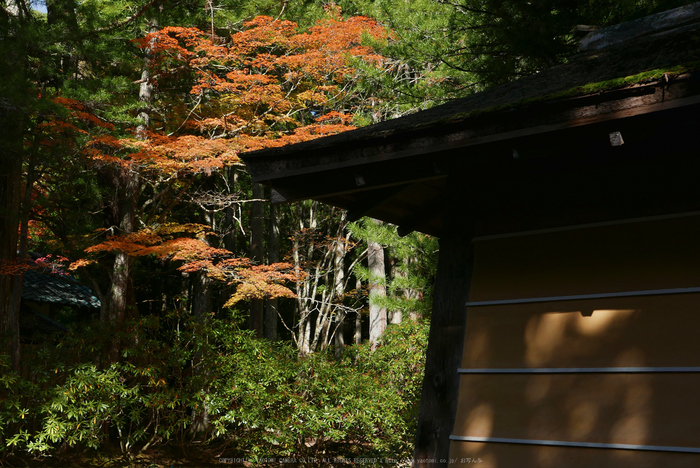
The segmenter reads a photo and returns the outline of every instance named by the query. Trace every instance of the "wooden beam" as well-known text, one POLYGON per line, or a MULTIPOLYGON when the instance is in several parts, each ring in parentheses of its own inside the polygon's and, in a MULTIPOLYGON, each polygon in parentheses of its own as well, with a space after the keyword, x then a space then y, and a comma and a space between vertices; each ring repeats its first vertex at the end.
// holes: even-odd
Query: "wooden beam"
POLYGON ((405 190, 411 184, 405 184, 384 188, 367 194, 359 200, 349 211, 347 217, 348 221, 355 221, 363 217, 368 213, 376 209, 398 194, 405 190))
POLYGON ((377 164, 340 171, 330 171, 322 174, 307 174, 287 178, 283 181, 269 181, 273 186, 272 203, 290 202, 308 199, 321 200, 351 194, 376 191, 382 189, 391 189, 382 193, 388 193, 397 192, 407 185, 418 182, 423 182, 446 177, 433 169, 433 163, 417 160, 399 166, 382 164, 377 164))
POLYGON ((460 205, 462 182, 456 175, 448 181, 448 200, 452 201, 445 209, 445 229, 440 241, 438 271, 436 280, 424 379, 420 407, 413 466, 417 468, 448 467, 450 437, 455 421, 459 389, 459 375, 457 371, 461 366, 466 320, 466 302, 469 296, 473 265, 473 245, 471 241, 473 230, 467 217, 459 216, 464 207, 460 205))
POLYGON ((443 236, 440 240, 440 251, 438 273, 435 288, 425 372, 420 407, 413 467, 420 468, 447 467, 449 455, 450 436, 455 422, 459 390, 459 375, 457 371, 461 366, 466 319, 465 301, 468 297, 473 265, 473 250, 469 237, 443 236))
MULTIPOLYGON (((404 237, 414 231, 428 232, 429 230, 425 229, 424 226, 429 226, 434 220, 442 215, 441 207, 444 205, 445 201, 444 196, 441 195, 424 201, 419 210, 416 210, 413 214, 398 225, 397 233, 400 237, 404 237)), ((435 235, 439 234, 431 234, 435 235)))
POLYGON ((476 117, 466 117, 461 121, 436 125, 418 130, 392 134, 379 138, 364 137, 337 144, 330 148, 323 146, 305 151, 294 151, 293 147, 287 152, 279 156, 252 156, 245 158, 255 181, 271 181, 303 175, 361 167, 371 164, 416 157, 549 133, 559 130, 589 125, 700 104, 700 95, 696 95, 698 87, 690 81, 679 80, 669 84, 656 83, 613 91, 604 94, 535 104, 507 112, 496 112, 483 114, 476 117), (301 168, 297 161, 300 157, 306 162, 301 168))

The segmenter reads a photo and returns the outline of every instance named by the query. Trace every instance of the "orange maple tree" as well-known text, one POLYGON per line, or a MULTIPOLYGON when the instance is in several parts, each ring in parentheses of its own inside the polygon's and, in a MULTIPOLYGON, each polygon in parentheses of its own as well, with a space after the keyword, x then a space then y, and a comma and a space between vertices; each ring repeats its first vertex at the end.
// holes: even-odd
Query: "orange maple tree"
POLYGON ((205 271, 209 276, 239 286, 226 304, 249 298, 295 296, 283 283, 299 280, 303 275, 286 264, 259 265, 223 249, 212 247, 202 239, 203 226, 169 222, 170 213, 185 197, 185 193, 197 177, 208 176, 228 166, 239 165, 238 152, 295 143, 354 128, 352 113, 362 101, 352 91, 357 72, 354 64, 360 60, 370 64, 380 64, 383 58, 363 43, 366 36, 382 41, 387 32, 373 20, 359 17, 342 20, 339 9, 328 8, 328 17, 304 32, 295 23, 262 16, 245 23, 243 29, 227 38, 215 37, 194 28, 166 27, 137 41, 152 57, 149 63, 151 80, 158 94, 157 111, 159 130, 127 133, 96 117, 81 102, 60 98, 56 102, 67 109, 67 117, 47 123, 54 136, 64 135, 81 142, 80 152, 94 168, 135 175, 148 186, 151 194, 169 194, 171 200, 166 203, 141 203, 136 217, 140 227, 131 231, 104 229, 85 239, 87 256, 74 262, 73 269, 86 266, 110 252, 123 252, 134 258, 149 255, 179 263, 182 272, 205 271), (185 90, 189 98, 182 99, 185 90))
MULTIPOLYGON (((85 249, 86 253, 93 255, 113 251, 122 251, 133 257, 152 255, 162 260, 174 261, 181 263, 177 270, 187 273, 203 271, 209 276, 236 287, 236 291, 223 306, 230 306, 244 299, 280 297, 294 297, 292 291, 283 284, 300 281, 306 274, 294 269, 292 264, 282 262, 269 265, 256 265, 249 259, 236 257, 226 249, 212 247, 200 239, 192 236, 200 237, 210 229, 206 226, 197 224, 184 224, 168 223, 155 228, 146 228, 134 233, 118 236, 110 236, 104 241, 85 249)), ((86 266, 97 261, 95 257, 78 259, 69 266, 70 271, 86 266)))
POLYGON ((224 137, 232 147, 239 151, 289 144, 352 129, 353 96, 350 90, 358 72, 353 65, 355 60, 378 64, 384 59, 362 43, 366 34, 380 41, 387 32, 374 21, 363 17, 342 20, 338 9, 329 9, 329 16, 305 32, 299 32, 296 23, 261 16, 243 24, 245 29, 225 40, 192 28, 167 27, 146 36, 140 42, 142 47, 152 47, 156 56, 153 76, 159 86, 174 88, 184 80, 190 94, 193 109, 185 110, 182 102, 171 105, 172 112, 188 116, 184 122, 177 120, 178 130, 216 140, 224 137))
MULTIPOLYGON (((244 30, 233 34, 227 39, 215 37, 195 28, 167 27, 147 35, 136 42, 143 48, 149 48, 154 57, 151 63, 151 78, 157 89, 162 89, 161 112, 165 117, 163 132, 146 132, 147 138, 117 137, 107 133, 91 136, 83 153, 96 163, 130 166, 142 171, 153 170, 160 176, 172 177, 198 173, 210 173, 232 164, 241 164, 236 153, 267 147, 286 145, 352 129, 353 110, 350 88, 356 75, 355 60, 378 64, 384 59, 362 43, 365 34, 379 40, 387 36, 386 30, 370 18, 358 17, 342 20, 338 7, 328 8, 329 16, 305 32, 299 32, 296 23, 261 16, 244 23, 244 30), (192 99, 189 103, 177 93, 167 94, 185 86, 192 99)), ((62 99, 63 104, 74 111, 73 118, 92 119, 95 125, 103 127, 109 125, 88 114, 78 101, 62 99)))

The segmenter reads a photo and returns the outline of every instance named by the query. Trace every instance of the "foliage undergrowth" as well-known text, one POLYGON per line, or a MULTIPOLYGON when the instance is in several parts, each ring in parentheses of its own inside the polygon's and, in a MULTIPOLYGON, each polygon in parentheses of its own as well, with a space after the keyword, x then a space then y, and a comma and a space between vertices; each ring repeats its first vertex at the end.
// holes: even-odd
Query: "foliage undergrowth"
POLYGON ((255 339, 249 331, 241 330, 234 319, 199 319, 174 313, 164 318, 146 317, 122 331, 108 330, 95 323, 67 333, 58 342, 25 346, 22 373, 11 372, 7 356, 0 356, 0 460, 60 459, 79 453, 86 457, 117 446, 120 460, 133 460, 143 452, 167 445, 186 447, 207 447, 212 456, 244 458, 254 465, 264 465, 267 459, 284 457, 325 459, 362 457, 403 459, 411 457, 427 339, 427 324, 409 321, 388 328, 378 349, 373 352, 365 345, 347 347, 340 360, 322 352, 301 358, 290 345, 255 339), (118 363, 105 363, 102 359, 110 342, 121 335, 125 349, 118 363))

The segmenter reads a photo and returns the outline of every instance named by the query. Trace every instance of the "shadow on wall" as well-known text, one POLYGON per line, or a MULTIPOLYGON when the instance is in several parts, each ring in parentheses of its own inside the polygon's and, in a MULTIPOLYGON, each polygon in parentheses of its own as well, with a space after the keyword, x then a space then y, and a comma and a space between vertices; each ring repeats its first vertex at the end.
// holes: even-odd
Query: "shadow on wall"
POLYGON ((473 438, 451 443, 451 455, 455 461, 481 459, 480 467, 595 468, 700 467, 700 454, 632 450, 627 446, 700 448, 700 372, 668 372, 669 368, 700 368, 700 292, 679 293, 680 288, 700 288, 700 215, 674 217, 475 240, 475 261, 467 319, 457 418, 452 436, 473 438), (500 439, 615 445, 599 448, 506 443, 500 439))
MULTIPOLYGON (((469 308, 463 367, 475 371, 479 369, 536 369, 539 373, 471 373, 462 375, 458 415, 453 434, 459 436, 529 440, 683 447, 700 447, 700 402, 697 397, 700 375, 679 373, 621 372, 630 368, 700 367, 697 306, 700 302, 700 294, 601 299, 589 301, 480 307, 469 308), (603 368, 605 372, 580 372, 581 368, 603 368)), ((545 468, 606 467, 699 466, 700 455, 611 449, 558 447, 479 442, 453 442, 453 459, 482 459, 481 467, 536 467, 545 468)))

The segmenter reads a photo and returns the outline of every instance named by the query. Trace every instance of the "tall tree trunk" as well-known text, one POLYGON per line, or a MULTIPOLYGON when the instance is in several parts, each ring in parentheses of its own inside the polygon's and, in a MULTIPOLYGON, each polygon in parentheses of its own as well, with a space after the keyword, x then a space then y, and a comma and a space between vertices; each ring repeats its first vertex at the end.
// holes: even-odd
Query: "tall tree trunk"
MULTIPOLYGON (((263 200, 265 195, 264 186, 258 183, 253 183, 252 192, 253 200, 251 210, 251 230, 250 257, 256 264, 262 264, 264 260, 263 250, 264 244, 264 204, 263 200)), ((250 305, 249 328, 255 332, 256 337, 263 338, 263 319, 264 299, 252 299, 250 305)))
MULTIPOLYGON (((362 341, 362 317, 359 311, 355 315, 355 323, 354 340, 354 344, 359 345, 362 341)), ((359 298, 361 294, 362 284, 358 278, 356 281, 356 292, 359 298)))
POLYGON ((384 251, 382 245, 370 240, 368 243, 368 267, 370 271, 369 292, 369 316, 370 318, 369 337, 372 348, 376 347, 380 338, 387 326, 387 314, 386 307, 381 303, 386 296, 384 251))
MULTIPOLYGON (((388 311, 388 320, 390 324, 400 324, 402 321, 402 312, 399 308, 394 310, 388 311)), ((392 280, 396 278, 403 277, 407 276, 397 267, 397 260, 392 258, 390 261, 390 266, 391 276, 392 280)), ((404 296, 407 297, 408 296, 408 292, 404 290, 404 296)))
MULTIPOLYGON (((345 258, 347 251, 349 233, 344 237, 339 237, 334 244, 335 253, 334 260, 334 285, 336 300, 342 301, 345 294, 346 275, 345 272, 345 258)), ((334 354, 339 359, 345 344, 343 333, 343 324, 345 319, 346 313, 339 310, 335 314, 335 319, 336 327, 334 331, 334 354)), ((343 226, 345 223, 346 215, 343 211, 342 218, 343 226)))
MULTIPOLYGON (((280 262, 280 241, 279 218, 278 209, 276 205, 271 204, 269 209, 270 217, 268 240, 268 260, 270 264, 280 262)), ((265 315, 265 323, 264 330, 266 339, 273 341, 277 340, 278 305, 280 301, 276 298, 267 300, 265 315)))
MULTIPOLYGON (((198 271, 193 274, 192 301, 192 313, 196 318, 200 325, 204 324, 207 316, 212 310, 212 301, 211 280, 204 271, 198 271)), ((189 430, 194 436, 206 434, 210 427, 210 415, 209 411, 210 407, 208 401, 205 399, 200 411, 193 408, 191 414, 192 420, 189 430)), ((198 351, 192 358, 193 373, 204 381, 208 382, 207 374, 212 370, 204 365, 201 353, 198 351)), ((209 213, 206 213, 204 222, 210 227, 214 233, 216 230, 215 221, 209 213)), ((208 245, 212 243, 205 233, 198 234, 198 239, 208 245)), ((209 393, 210 389, 208 385, 200 390, 205 394, 209 393)), ((202 339, 208 339, 204 335, 202 339)))
MULTIPOLYGON (((292 330, 297 329, 296 337, 293 334, 300 357, 309 353, 310 328, 309 319, 310 312, 307 303, 311 283, 311 279, 308 277, 303 280, 296 283, 296 301, 297 311, 299 315, 298 323, 292 324, 292 330)), ((293 243, 293 249, 292 253, 294 262, 295 270, 298 274, 302 269, 302 261, 301 244, 299 238, 295 237, 293 243)), ((304 228, 303 213, 304 212, 301 202, 295 208, 296 213, 297 229, 299 233, 304 228)))
MULTIPOLYGON (((123 324, 130 309, 135 308, 135 299, 133 294, 132 271, 134 259, 125 252, 117 251, 115 257, 110 277, 111 283, 108 295, 107 313, 105 319, 110 325, 118 327, 123 324)), ((126 235, 135 232, 137 198, 140 190, 140 180, 137 174, 132 172, 127 168, 118 168, 113 175, 116 191, 117 223, 119 234, 126 235)), ((114 354, 117 350, 112 349, 112 358, 117 358, 114 354)))
MULTIPOLYGON (((117 251, 115 257, 110 276, 111 281, 106 312, 103 319, 114 327, 121 327, 126 319, 129 313, 136 314, 135 298, 133 286, 133 267, 134 259, 125 252, 117 251)), ((112 219, 121 235, 127 235, 136 231, 136 218, 138 198, 141 188, 140 176, 136 169, 127 165, 112 168, 111 179, 114 185, 114 195, 112 219)), ((150 122, 151 104, 153 97, 153 87, 150 70, 152 59, 152 47, 146 48, 139 92, 140 109, 138 113, 139 123, 136 130, 136 136, 140 139, 146 139, 150 122)), ((110 352, 110 360, 116 361, 121 345, 115 337, 112 341, 110 352)), ((148 32, 154 32, 158 29, 156 20, 150 20, 148 27, 148 32)))
POLYGON ((16 273, 17 261, 18 235, 21 205, 22 153, 22 126, 16 112, 7 112, 4 118, 0 118, 0 333, 9 335, 10 339, 8 351, 13 357, 13 365, 15 354, 18 359, 19 331, 19 318, 13 303, 13 298, 22 291, 15 289, 19 286, 12 273, 16 273))
POLYGON ((16 283, 13 274, 17 272, 17 263, 18 235, 21 207, 22 166, 24 155, 25 115, 22 100, 26 92, 30 87, 25 77, 26 43, 21 36, 27 10, 27 3, 19 1, 7 1, 6 7, 7 16, 4 11, 0 20, 0 26, 5 34, 2 40, 2 53, 0 53, 0 67, 3 71, 0 87, 0 336, 9 336, 10 340, 7 349, 0 352, 7 352, 14 356, 13 348, 19 345, 19 317, 13 310, 13 297, 21 292, 16 289, 16 283))
POLYGON ((340 358, 343 350, 345 346, 344 331, 344 315, 343 318, 339 319, 335 331, 334 338, 334 355, 336 358, 340 358))
POLYGON ((312 352, 311 343, 311 321, 307 315, 306 319, 303 323, 303 329, 301 324, 300 327, 302 333, 301 346, 299 346, 299 354, 303 356, 308 354, 312 352))
MULTIPOLYGON (((20 371, 20 337, 19 320, 24 273, 21 269, 14 277, 14 281, 12 293, 12 303, 10 320, 11 324, 10 328, 11 332, 11 359, 13 370, 20 371)), ((21 207, 20 218, 19 249, 17 255, 18 262, 24 263, 28 256, 28 220, 35 175, 34 158, 30 158, 28 166, 24 192, 24 196, 21 207)))
MULTIPOLYGON (((137 138, 144 140, 147 138, 147 131, 150 125, 151 109, 151 105, 153 98, 154 87, 151 78, 151 67, 153 59, 153 44, 150 44, 145 50, 144 64, 140 83, 139 94, 140 108, 138 112, 139 125, 137 127, 137 138)), ((147 33, 155 33, 158 29, 158 22, 153 18, 148 24, 147 33)))
MULTIPOLYGON (((109 212, 108 216, 109 224, 112 229, 116 228, 114 234, 125 235, 133 232, 135 224, 135 206, 139 185, 138 178, 135 174, 131 174, 128 168, 116 167, 108 167, 103 174, 112 190, 112 196, 109 202, 109 212)), ((130 302, 130 296, 133 292, 131 281, 133 260, 126 252, 116 251, 109 275, 110 279, 110 285, 106 295, 106 301, 102 306, 101 319, 104 323, 118 328, 125 321, 128 306, 136 304, 130 302)), ((110 359, 114 360, 117 356, 119 345, 114 339, 110 351, 110 359)))
MULTIPOLYGON (((317 277, 313 271, 306 278, 296 284, 297 306, 299 317, 298 323, 292 326, 297 329, 296 343, 299 355, 303 356, 312 352, 311 343, 311 323, 316 293, 317 277)), ((311 202, 307 205, 299 202, 296 207, 296 214, 297 232, 300 233, 307 229, 312 232, 316 227, 315 202, 311 202)), ((312 259, 316 247, 313 242, 308 242, 306 246, 301 243, 299 237, 295 237, 293 247, 293 255, 296 272, 304 270, 303 265, 312 259)))

